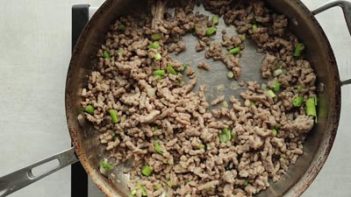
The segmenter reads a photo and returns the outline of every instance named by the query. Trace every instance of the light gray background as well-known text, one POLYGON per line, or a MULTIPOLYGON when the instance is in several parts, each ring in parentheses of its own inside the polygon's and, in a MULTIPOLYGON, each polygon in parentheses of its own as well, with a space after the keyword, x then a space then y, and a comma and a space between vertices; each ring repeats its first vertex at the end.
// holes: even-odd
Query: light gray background
MULTIPOLYGON (((71 52, 71 5, 81 3, 88 3, 94 6, 99 6, 104 0, 89 1, 85 0, 0 0, 0 136, 0 176, 25 166, 48 156, 66 149, 71 145, 66 125, 64 107, 64 89, 66 74, 71 52)), ((351 134, 350 130, 351 126, 350 120, 351 106, 351 86, 343 87, 342 110, 339 131, 332 151, 327 162, 315 181, 303 196, 308 197, 346 197, 351 196, 351 134)), ((318 19, 327 33, 336 55, 342 79, 351 78, 351 38, 348 32, 340 10, 333 9, 319 15, 318 19)), ((12 195, 16 197, 70 197, 70 168, 66 168, 12 195)), ((303 0, 309 8, 313 9, 330 1, 322 0, 303 0)))

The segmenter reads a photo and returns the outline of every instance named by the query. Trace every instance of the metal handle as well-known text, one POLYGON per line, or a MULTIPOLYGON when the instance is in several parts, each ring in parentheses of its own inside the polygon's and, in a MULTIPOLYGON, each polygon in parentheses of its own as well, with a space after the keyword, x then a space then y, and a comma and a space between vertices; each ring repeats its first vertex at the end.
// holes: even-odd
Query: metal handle
MULTIPOLYGON (((338 6, 342 8, 346 22, 350 34, 351 36, 351 2, 342 0, 338 1, 335 1, 322 6, 311 12, 315 15, 319 14, 320 13, 333 7, 334 7, 338 6)), ((351 84, 351 79, 343 81, 341 81, 342 86, 343 85, 346 85, 351 84)))
POLYGON ((19 170, 4 176, 0 178, 0 197, 4 197, 22 188, 43 178, 61 169, 78 161, 73 148, 43 160, 19 170), (57 166, 50 170, 41 174, 37 175, 33 174, 33 169, 44 165, 56 160, 60 163, 57 166))

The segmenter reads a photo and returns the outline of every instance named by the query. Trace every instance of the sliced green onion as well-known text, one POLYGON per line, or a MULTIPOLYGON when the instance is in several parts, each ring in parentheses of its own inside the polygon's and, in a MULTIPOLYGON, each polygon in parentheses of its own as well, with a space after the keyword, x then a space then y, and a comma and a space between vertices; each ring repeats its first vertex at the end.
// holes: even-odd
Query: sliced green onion
POLYGON ((315 101, 316 101, 315 97, 311 97, 307 99, 306 104, 306 113, 309 117, 310 116, 316 117, 317 115, 316 109, 316 105, 315 101))
POLYGON ((216 27, 211 27, 207 29, 206 32, 206 36, 210 36, 208 37, 215 35, 217 31, 216 27))
POLYGON ((235 55, 239 54, 241 50, 240 47, 236 47, 231 49, 230 50, 229 52, 234 55, 235 55))
POLYGON ((108 51, 104 51, 103 54, 103 58, 106 59, 110 59, 111 57, 110 53, 108 51))
POLYGON ((305 47, 304 44, 300 43, 297 43, 295 46, 294 52, 293 56, 296 57, 300 57, 305 47))
POLYGON ((281 88, 281 85, 279 81, 274 81, 273 86, 273 88, 272 88, 275 93, 279 92, 281 88))
POLYGON ((245 179, 244 184, 245 187, 249 185, 249 181, 247 179, 246 181, 245 179))
POLYGON ((187 68, 191 65, 187 64, 183 64, 180 69, 177 69, 182 72, 183 72, 187 70, 187 68))
POLYGON ((150 177, 153 171, 153 168, 148 165, 144 165, 146 166, 143 166, 141 171, 142 175, 147 176, 148 177, 149 175, 150 177))
POLYGON ((117 123, 119 121, 119 117, 117 111, 113 109, 111 109, 107 112, 109 112, 111 119, 113 123, 117 123))
POLYGON ((153 143, 154 151, 157 153, 162 155, 163 153, 163 149, 159 141, 154 141, 153 143))
POLYGON ((163 78, 165 75, 165 70, 159 69, 160 70, 155 70, 153 73, 154 76, 156 77, 163 78))
POLYGON ((242 41, 246 40, 246 35, 242 34, 240 34, 239 37, 241 40, 242 41))
POLYGON ((273 136, 277 136, 279 131, 277 130, 279 129, 273 128, 272 130, 272 134, 273 136))
POLYGON ((159 49, 160 47, 160 45, 158 41, 156 41, 152 43, 147 47, 150 49, 159 49))
POLYGON ((137 191, 135 187, 134 189, 132 189, 129 195, 129 197, 135 197, 137 195, 137 191))
POLYGON ((158 33, 155 33, 151 35, 151 40, 156 41, 158 41, 162 38, 162 34, 158 33))
POLYGON ((293 106, 296 107, 301 107, 303 103, 303 101, 304 101, 302 96, 298 96, 294 98, 292 102, 293 106))
POLYGON ((213 15, 215 16, 212 16, 211 21, 212 21, 212 25, 214 25, 214 26, 219 24, 219 17, 217 15, 213 15))
POLYGON ((196 147, 198 149, 204 149, 205 147, 205 145, 203 144, 197 144, 196 147))
POLYGON ((113 170, 113 165, 111 164, 106 160, 101 160, 103 161, 100 161, 99 165, 101 169, 102 169, 107 172, 113 170))
POLYGON ((118 26, 118 30, 121 31, 125 32, 124 31, 126 30, 126 26, 124 24, 120 23, 118 26))
POLYGON ((283 70, 281 69, 276 69, 273 73, 274 76, 276 77, 282 74, 283 74, 283 70))
POLYGON ((118 51, 118 55, 121 55, 119 56, 123 55, 124 51, 124 49, 123 48, 119 48, 118 51))
POLYGON ((276 97, 276 95, 272 90, 268 90, 264 93, 269 97, 272 98, 276 97))
POLYGON ((85 112, 89 113, 90 114, 94 114, 94 110, 95 110, 93 106, 91 105, 87 105, 85 108, 85 112))
POLYGON ((261 89, 263 90, 267 90, 267 85, 263 83, 262 85, 261 83, 261 89))
POLYGON ((227 74, 227 76, 229 79, 233 79, 234 77, 234 73, 231 71, 230 70, 227 74))
POLYGON ((166 68, 167 72, 174 75, 177 75, 177 71, 175 70, 171 64, 168 64, 166 68))
POLYGON ((160 61, 162 58, 161 54, 160 53, 156 53, 154 57, 154 58, 156 61, 160 61))
POLYGON ((231 129, 225 128, 224 128, 220 134, 219 137, 221 143, 225 143, 229 142, 232 138, 232 134, 230 130, 231 129))
POLYGON ((257 24, 253 24, 252 27, 252 31, 255 32, 256 32, 258 28, 257 24))

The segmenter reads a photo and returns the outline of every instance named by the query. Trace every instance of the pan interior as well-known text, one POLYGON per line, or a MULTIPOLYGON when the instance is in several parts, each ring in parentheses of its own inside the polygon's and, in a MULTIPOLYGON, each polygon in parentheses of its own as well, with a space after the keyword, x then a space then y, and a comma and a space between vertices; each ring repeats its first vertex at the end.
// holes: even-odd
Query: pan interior
MULTIPOLYGON (((337 125, 339 113, 340 95, 339 79, 334 58, 324 34, 308 10, 296 0, 269 0, 268 3, 276 10, 287 15, 290 19, 291 29, 305 44, 307 48, 307 58, 313 65, 318 77, 318 85, 323 86, 324 90, 319 93, 319 115, 317 124, 305 143, 304 155, 300 157, 297 163, 289 168, 288 174, 276 183, 272 183, 268 190, 262 192, 257 196, 280 196, 284 194, 296 196, 308 186, 318 172, 330 148, 337 125), (313 164, 316 168, 311 170, 313 164)), ((128 179, 127 166, 120 166, 115 170, 116 177, 111 177, 112 183, 99 173, 98 164, 102 157, 103 152, 99 145, 98 132, 94 131, 88 124, 78 124, 77 117, 80 112, 80 98, 79 94, 94 63, 97 51, 103 41, 111 23, 122 15, 126 15, 130 12, 144 11, 146 4, 136 0, 107 0, 92 18, 78 42, 72 58, 67 81, 66 106, 69 128, 72 139, 77 148, 77 153, 83 165, 96 184, 107 194, 115 197, 117 193, 126 197, 129 193, 126 183, 128 179)), ((187 51, 173 57, 184 63, 187 63, 195 67, 199 62, 208 62, 211 66, 211 71, 207 72, 195 69, 199 78, 197 83, 208 85, 207 97, 209 101, 220 94, 225 94, 227 99, 232 95, 237 96, 242 90, 236 81, 227 79, 226 75, 229 70, 221 63, 205 59, 204 54, 195 52, 196 38, 191 35, 187 35, 183 38, 187 45, 187 51)), ((242 71, 241 80, 262 82, 259 69, 264 54, 257 52, 256 45, 248 40, 245 44, 245 49, 240 60, 242 71)), ((222 28, 235 32, 235 27, 225 27, 222 18, 219 27, 220 32, 222 28)), ((203 7, 196 7, 197 11, 210 15, 203 7)))

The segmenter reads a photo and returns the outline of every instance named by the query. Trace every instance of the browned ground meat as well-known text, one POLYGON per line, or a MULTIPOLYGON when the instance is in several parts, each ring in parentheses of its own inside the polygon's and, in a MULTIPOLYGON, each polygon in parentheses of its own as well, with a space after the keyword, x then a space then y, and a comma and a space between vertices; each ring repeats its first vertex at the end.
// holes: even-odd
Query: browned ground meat
MULTIPOLYGON (((89 75, 87 86, 82 88, 82 107, 93 106, 94 110, 86 110, 84 116, 100 134, 99 140, 104 149, 109 161, 114 166, 133 159, 129 186, 133 196, 159 196, 166 191, 171 196, 251 196, 270 186, 269 180, 278 181, 303 152, 303 140, 314 124, 313 118, 306 115, 305 106, 292 106, 293 99, 300 95, 304 100, 315 95, 315 85, 316 77, 309 62, 301 58, 293 57, 294 47, 299 40, 287 30, 288 22, 286 17, 275 13, 266 8, 262 1, 250 0, 246 1, 220 0, 204 0, 205 8, 223 16, 225 23, 236 26, 239 36, 222 32, 222 40, 213 40, 206 34, 207 28, 212 26, 210 17, 193 12, 194 1, 171 2, 174 8, 174 15, 162 13, 165 9, 150 8, 147 15, 140 15, 121 17, 112 25, 105 42, 97 53, 98 62, 89 75), (205 50, 205 57, 223 62, 234 75, 234 79, 240 79, 240 54, 231 54, 227 51, 237 46, 244 51, 244 35, 255 42, 266 55, 261 66, 261 77, 267 80, 266 86, 252 81, 239 83, 245 87, 239 98, 229 95, 230 103, 225 102, 225 96, 219 96, 210 103, 205 98, 206 87, 200 84, 198 91, 193 90, 198 80, 193 67, 187 67, 171 58, 170 54, 186 52, 186 43, 181 39, 184 35, 192 33, 198 37, 197 51, 205 50), (148 176, 142 175, 142 166, 148 166, 153 170, 148 176), (275 89, 276 83, 280 85, 274 96, 267 94, 267 89, 275 89), (110 115, 112 109, 115 113, 114 117, 110 115), (153 21, 151 13, 156 17, 153 21)), ((199 67, 208 70, 209 65, 199 62, 199 67)))

